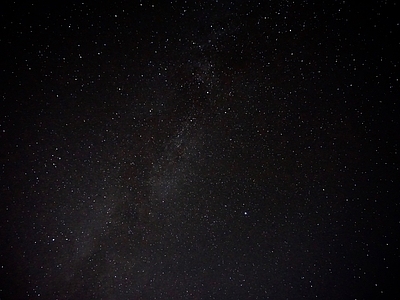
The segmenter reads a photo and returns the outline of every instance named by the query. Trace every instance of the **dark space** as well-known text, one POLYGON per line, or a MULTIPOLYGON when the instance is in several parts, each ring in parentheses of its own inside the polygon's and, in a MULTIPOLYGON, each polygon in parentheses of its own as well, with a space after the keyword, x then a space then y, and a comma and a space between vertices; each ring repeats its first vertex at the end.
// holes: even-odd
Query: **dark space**
POLYGON ((349 1, 221 1, 122 1, 118 2, 31 4, 13 2, 1 4, 1 89, 0 142, 1 148, 0 299, 12 299, 394 299, 399 293, 399 159, 399 31, 398 4, 388 1, 370 1, 358 6, 349 1))

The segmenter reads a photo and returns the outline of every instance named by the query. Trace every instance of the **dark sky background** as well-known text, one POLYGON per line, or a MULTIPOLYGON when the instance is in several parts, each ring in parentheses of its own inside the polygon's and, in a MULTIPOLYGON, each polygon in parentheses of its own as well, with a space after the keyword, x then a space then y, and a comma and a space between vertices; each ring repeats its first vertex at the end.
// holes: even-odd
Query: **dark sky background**
POLYGON ((390 292, 399 293, 399 184, 398 130, 399 122, 399 19, 393 1, 370 1, 358 6, 346 1, 131 1, 102 4, 61 4, 43 5, 1 4, 1 106, 0 110, 1 188, 0 299, 312 299, 391 299, 390 292))

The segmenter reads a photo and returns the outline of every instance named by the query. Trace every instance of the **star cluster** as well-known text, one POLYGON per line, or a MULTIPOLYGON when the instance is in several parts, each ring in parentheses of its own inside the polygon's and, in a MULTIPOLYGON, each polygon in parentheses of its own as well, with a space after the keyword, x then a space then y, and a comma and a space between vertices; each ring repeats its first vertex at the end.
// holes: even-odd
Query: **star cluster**
POLYGON ((398 233, 399 229, 398 179, 398 82, 399 24, 393 14, 397 5, 383 1, 356 6, 345 1, 166 1, 133 1, 119 3, 30 5, 4 4, 1 10, 2 78, 2 104, 0 124, 1 163, 1 275, 0 298, 5 299, 25 299, 33 296, 48 299, 326 299, 385 299, 396 289, 399 265, 398 233))

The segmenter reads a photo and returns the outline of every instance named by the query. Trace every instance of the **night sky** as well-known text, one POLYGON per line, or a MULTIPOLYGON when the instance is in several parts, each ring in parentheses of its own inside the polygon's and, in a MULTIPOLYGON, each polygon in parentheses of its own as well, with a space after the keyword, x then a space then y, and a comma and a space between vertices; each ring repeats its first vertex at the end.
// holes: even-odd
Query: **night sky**
POLYGON ((51 5, 1 4, 1 91, 0 126, 1 171, 0 260, 0 299, 7 299, 279 299, 396 299, 400 293, 399 233, 400 229, 399 188, 399 57, 399 19, 395 12, 398 8, 392 1, 370 1, 358 6, 346 1, 210 1, 132 1, 98 4, 56 2, 51 5))

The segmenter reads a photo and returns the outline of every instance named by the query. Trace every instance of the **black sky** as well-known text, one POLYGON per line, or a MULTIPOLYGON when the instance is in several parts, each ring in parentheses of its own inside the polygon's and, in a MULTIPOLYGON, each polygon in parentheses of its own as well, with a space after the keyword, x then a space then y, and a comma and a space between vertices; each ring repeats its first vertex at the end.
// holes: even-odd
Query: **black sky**
POLYGON ((394 13, 398 6, 389 1, 371 1, 358 6, 346 1, 159 1, 129 1, 119 3, 30 5, 1 4, 1 88, 2 96, 0 121, 1 169, 1 299, 223 299, 389 299, 392 292, 399 294, 399 212, 398 193, 399 61, 399 19, 394 13))

